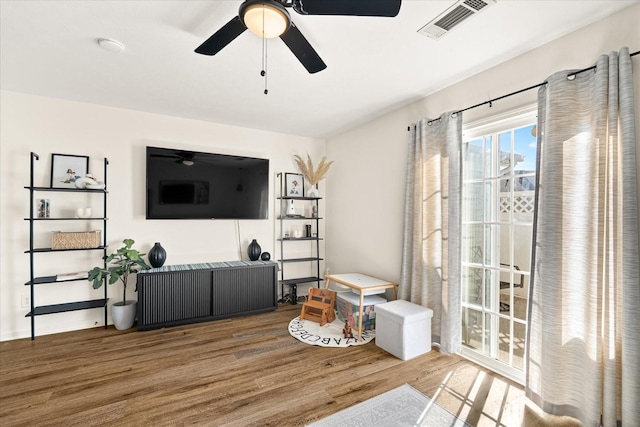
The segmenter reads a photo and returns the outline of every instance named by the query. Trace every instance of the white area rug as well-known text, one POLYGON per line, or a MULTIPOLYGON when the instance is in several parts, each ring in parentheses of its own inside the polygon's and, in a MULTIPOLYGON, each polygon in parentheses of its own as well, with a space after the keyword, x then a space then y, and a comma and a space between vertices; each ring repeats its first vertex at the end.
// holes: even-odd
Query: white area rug
POLYGON ((471 427, 467 423, 461 420, 406 383, 402 386, 360 403, 309 425, 309 427, 390 427, 413 426, 436 427, 471 427))
POLYGON ((357 340, 358 335, 356 330, 353 331, 354 338, 345 338, 342 331, 345 323, 336 318, 333 323, 328 323, 321 327, 319 323, 307 320, 301 320, 297 317, 289 323, 288 328, 290 334, 295 338, 304 343, 325 347, 345 347, 366 344, 372 341, 375 337, 375 331, 363 331, 361 341, 357 340))

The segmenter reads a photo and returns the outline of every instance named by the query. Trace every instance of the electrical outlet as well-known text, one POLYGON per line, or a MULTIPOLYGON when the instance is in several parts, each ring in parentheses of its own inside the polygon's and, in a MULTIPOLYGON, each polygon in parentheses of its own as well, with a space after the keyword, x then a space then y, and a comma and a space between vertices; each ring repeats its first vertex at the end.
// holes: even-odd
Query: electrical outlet
POLYGON ((22 295, 21 298, 21 308, 30 308, 30 297, 27 295, 22 295))

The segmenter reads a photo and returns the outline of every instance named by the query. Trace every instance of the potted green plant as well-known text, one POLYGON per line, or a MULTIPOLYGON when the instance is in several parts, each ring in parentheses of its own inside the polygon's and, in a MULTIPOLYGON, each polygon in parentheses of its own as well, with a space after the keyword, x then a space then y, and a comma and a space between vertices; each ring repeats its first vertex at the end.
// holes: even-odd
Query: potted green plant
POLYGON ((124 330, 132 327, 135 319, 137 304, 136 300, 126 300, 126 290, 129 277, 143 269, 148 269, 152 268, 143 260, 144 253, 132 248, 135 241, 131 239, 123 240, 124 246, 116 250, 116 252, 104 257, 107 267, 95 267, 88 272, 88 280, 93 282, 93 289, 99 289, 107 278, 109 284, 113 284, 120 280, 123 284, 123 298, 121 302, 114 303, 111 310, 112 318, 115 327, 119 330, 124 330))

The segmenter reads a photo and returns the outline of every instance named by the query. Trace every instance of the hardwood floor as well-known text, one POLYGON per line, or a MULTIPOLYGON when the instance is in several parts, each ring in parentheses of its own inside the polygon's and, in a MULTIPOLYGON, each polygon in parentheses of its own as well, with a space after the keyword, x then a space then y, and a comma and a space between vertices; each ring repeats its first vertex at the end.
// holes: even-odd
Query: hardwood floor
POLYGON ((265 314, 143 332, 98 328, 66 333, 0 343, 0 426, 172 426, 191 425, 214 426, 299 426, 321 418, 407 383, 474 426, 520 426, 524 408, 523 388, 458 356, 442 355, 435 349, 425 355, 404 362, 378 348, 375 343, 343 349, 323 348, 302 343, 289 336, 286 325, 298 314, 301 306, 282 305, 278 310, 265 314))

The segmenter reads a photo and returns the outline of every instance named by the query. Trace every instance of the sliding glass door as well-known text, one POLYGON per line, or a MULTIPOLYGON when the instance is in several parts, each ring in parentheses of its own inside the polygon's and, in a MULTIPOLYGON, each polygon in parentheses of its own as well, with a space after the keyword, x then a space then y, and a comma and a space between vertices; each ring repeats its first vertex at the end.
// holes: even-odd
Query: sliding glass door
POLYGON ((463 354, 486 366, 519 382, 523 380, 528 288, 529 284, 535 181, 536 141, 535 111, 530 110, 508 118, 495 120, 469 129, 464 133, 463 154, 462 259, 462 332, 463 354))

